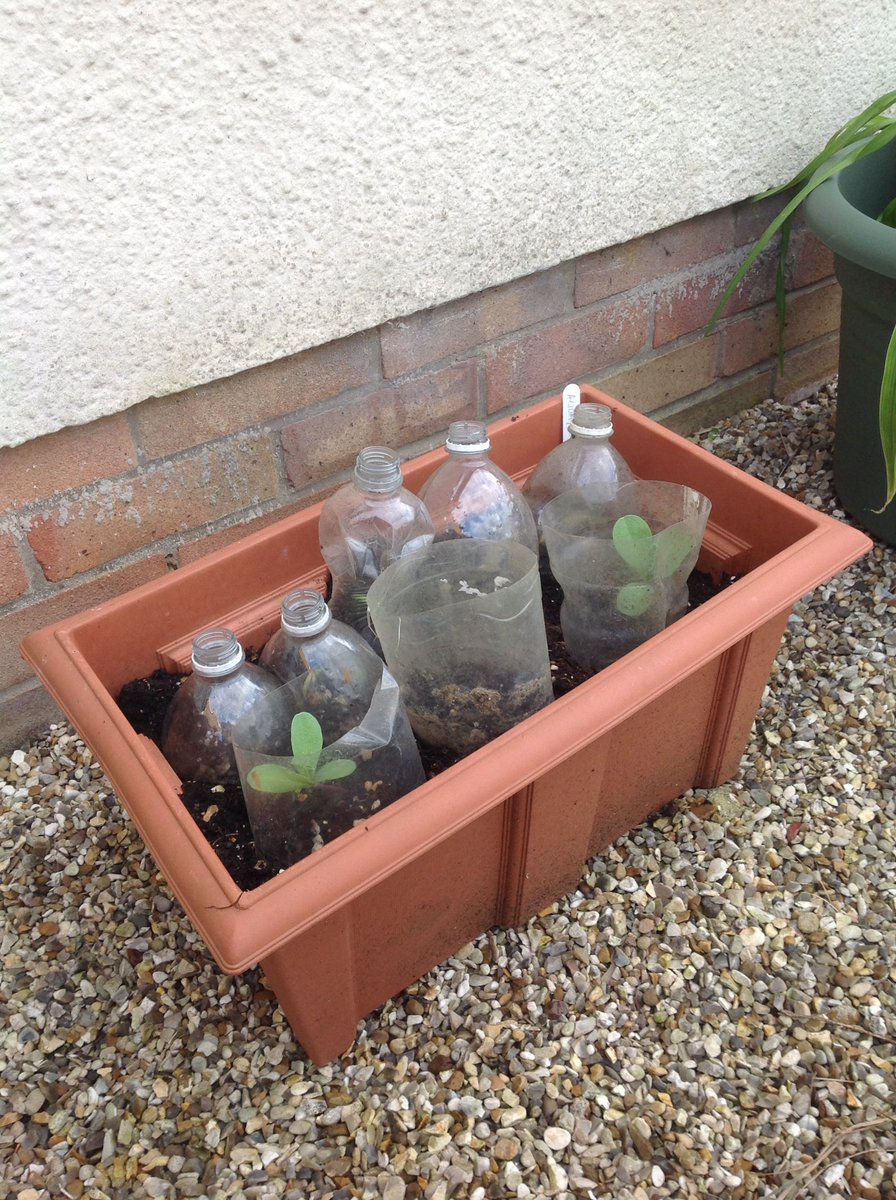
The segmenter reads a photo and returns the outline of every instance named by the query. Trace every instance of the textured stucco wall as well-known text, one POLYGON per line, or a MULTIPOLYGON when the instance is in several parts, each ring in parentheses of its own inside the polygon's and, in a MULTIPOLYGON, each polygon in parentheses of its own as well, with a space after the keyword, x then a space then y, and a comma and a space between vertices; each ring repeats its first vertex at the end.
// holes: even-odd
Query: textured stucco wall
POLYGON ((293 4, 271 0, 85 0, 68 6, 13 0, 4 6, 2 88, 4 135, 8 149, 6 255, 2 270, 4 383, 0 404, 0 444, 11 444, 243 369, 713 209, 779 180, 856 107, 886 88, 896 56, 896 7, 886 0, 632 0, 526 0, 488 5, 466 0, 307 0, 293 4))

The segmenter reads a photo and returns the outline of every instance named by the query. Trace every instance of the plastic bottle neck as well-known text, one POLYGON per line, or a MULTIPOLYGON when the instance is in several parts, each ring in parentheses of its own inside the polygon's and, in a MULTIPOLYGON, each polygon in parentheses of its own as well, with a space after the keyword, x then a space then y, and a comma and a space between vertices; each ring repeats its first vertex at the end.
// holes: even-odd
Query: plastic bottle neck
POLYGON ((491 444, 485 423, 476 421, 451 422, 449 426, 445 447, 450 454, 465 457, 482 457, 487 456, 491 448, 491 444))
POLYGON ((376 494, 388 494, 396 491, 402 486, 403 476, 399 456, 392 450, 385 447, 371 446, 363 449, 357 457, 353 475, 355 485, 364 492, 376 494))
POLYGON ((195 673, 206 678, 219 678, 230 674, 241 667, 245 660, 245 652, 232 631, 225 628, 215 628, 201 632, 194 640, 192 646, 192 666, 195 673))
POLYGON ((573 436, 588 439, 609 439, 613 433, 612 412, 607 406, 591 403, 578 404, 574 411, 568 429, 573 436))
POLYGON ((320 593, 312 589, 298 589, 289 593, 283 600, 281 606, 281 627, 286 635, 302 638, 312 637, 324 631, 329 625, 332 619, 328 605, 320 593))

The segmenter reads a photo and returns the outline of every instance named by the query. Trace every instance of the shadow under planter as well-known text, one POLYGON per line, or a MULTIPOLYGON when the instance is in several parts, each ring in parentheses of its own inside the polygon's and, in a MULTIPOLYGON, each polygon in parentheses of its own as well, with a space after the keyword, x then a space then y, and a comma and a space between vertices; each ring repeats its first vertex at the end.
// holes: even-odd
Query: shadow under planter
MULTIPOLYGON (((582 685, 257 889, 240 891, 181 802, 179 781, 153 742, 133 730, 114 698, 124 684, 159 669, 185 671, 194 634, 211 624, 231 627, 248 647, 260 647, 278 625, 282 594, 298 586, 324 587, 326 578, 318 543, 318 504, 183 569, 24 639, 23 653, 96 755, 173 890, 222 969, 234 974, 260 963, 299 1041, 315 1063, 323 1064, 350 1047, 360 1019, 490 926, 519 924, 577 884, 585 860, 690 787, 717 786, 736 772, 793 603, 871 548, 864 534, 794 501, 589 387, 581 397, 613 407, 617 447, 639 477, 687 484, 711 499, 712 512, 698 566, 715 576, 740 575, 737 582, 582 685)), ((490 431, 494 460, 520 483, 562 435, 559 396, 495 424, 490 431)), ((416 492, 446 455, 439 449, 406 464, 405 483, 416 492)))

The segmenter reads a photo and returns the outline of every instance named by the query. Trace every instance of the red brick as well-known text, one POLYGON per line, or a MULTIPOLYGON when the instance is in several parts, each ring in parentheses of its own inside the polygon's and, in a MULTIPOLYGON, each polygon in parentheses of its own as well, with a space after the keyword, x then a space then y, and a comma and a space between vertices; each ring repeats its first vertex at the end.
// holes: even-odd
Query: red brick
POLYGON ((773 375, 770 369, 753 374, 733 385, 726 383, 716 386, 699 396, 694 398, 693 402, 675 406, 668 414, 658 414, 657 418, 662 425, 686 436, 698 430, 711 428, 720 421, 769 397, 772 393, 773 375))
POLYGON ((625 366, 622 370, 598 380, 598 386, 609 394, 641 412, 651 413, 681 398, 703 390, 716 380, 716 363, 720 338, 716 335, 710 338, 701 338, 685 346, 642 362, 625 366))
POLYGON ((194 535, 187 535, 178 548, 178 565, 183 566, 233 544, 234 542, 255 532, 264 529, 296 511, 303 506, 292 503, 277 510, 249 520, 233 524, 209 534, 201 533, 194 535))
POLYGON ((564 386, 569 382, 590 375, 615 362, 631 357, 645 346, 649 329, 649 299, 638 300, 620 299, 519 338, 485 355, 488 413, 499 411, 507 406, 564 386))
POLYGON ((196 452, 192 457, 173 463, 161 464, 104 489, 91 489, 33 522, 28 539, 49 580, 61 580, 89 570, 169 536, 191 529, 275 497, 279 491, 279 475, 272 442, 267 437, 237 438, 221 446, 196 452))
POLYGON ((29 581, 17 540, 10 533, 0 533, 0 605, 16 600, 28 591, 29 581))
MULTIPOLYGON (((654 346, 661 346, 680 337, 704 328, 735 271, 733 267, 698 270, 661 291, 657 296, 654 332, 654 346)), ((727 316, 757 306, 773 297, 776 265, 774 255, 766 251, 752 268, 727 305, 723 314, 727 316)))
POLYGON ((752 310, 745 315, 733 320, 725 326, 723 333, 723 353, 721 373, 725 376, 736 374, 764 362, 769 362, 777 352, 777 319, 774 305, 766 305, 759 309, 752 310))
POLYGON ((16 749, 23 748, 37 735, 44 733, 50 725, 65 720, 62 713, 37 679, 0 693, 0 754, 7 754, 16 749))
POLYGON ((446 428, 452 420, 474 417, 477 412, 477 370, 474 361, 437 370, 405 383, 391 385, 366 396, 355 397, 325 411, 309 413, 282 430, 281 437, 289 481, 299 491, 353 464, 358 453, 364 446, 378 444, 400 448, 446 428))
POLYGON ((832 282, 788 298, 787 321, 785 328, 785 347, 791 349, 839 330, 841 293, 839 284, 832 282))
POLYGON ((788 352, 785 358, 785 372, 776 382, 774 393, 776 399, 786 399, 795 393, 830 378, 838 369, 838 338, 830 338, 822 343, 809 347, 788 352))
POLYGON ((325 344, 274 362, 170 396, 149 399, 133 410, 141 446, 150 458, 163 457, 255 426, 364 385, 371 380, 375 358, 376 338, 364 333, 325 344))
MULTIPOLYGON (((788 253, 788 287, 801 288, 834 275, 834 260, 832 251, 821 242, 807 226, 801 209, 794 214, 788 253)), ((767 226, 780 212, 789 197, 775 196, 754 204, 746 203, 737 207, 735 244, 739 246, 752 246, 762 234, 767 226)), ((777 262, 780 233, 776 235, 766 253, 774 255, 777 262)))
POLYGON ((834 275, 834 253, 807 228, 795 234, 791 242, 790 282, 792 287, 799 288, 824 280, 834 275))
POLYGON ((399 376, 427 365, 485 344, 507 334, 552 318, 571 308, 572 266, 566 264, 388 323, 381 328, 383 374, 387 378, 399 376))
POLYGON ((32 672, 19 653, 19 644, 27 634, 85 610, 110 598, 119 595, 166 573, 167 565, 164 556, 154 555, 128 567, 105 572, 90 581, 66 587, 41 600, 22 606, 0 617, 0 689, 12 686, 30 677, 32 672))
POLYGON ((747 246, 755 243, 769 225, 783 209, 790 198, 790 194, 772 196, 758 201, 746 200, 733 207, 735 224, 734 246, 747 246))
POLYGON ((123 474, 136 466, 137 456, 125 416, 119 413, 83 425, 66 428, 14 447, 0 447, 0 509, 13 509, 44 500, 62 492, 123 474))
MULTIPOLYGON (((777 316, 775 306, 770 304, 727 323, 723 333, 724 344, 722 374, 728 377, 773 358, 777 353, 777 316)), ((788 297, 784 344, 786 349, 794 349, 836 331, 839 327, 840 309, 840 290, 837 284, 832 283, 788 297)))
POLYGON ((653 280, 659 280, 673 273, 714 257, 730 248, 733 234, 733 218, 730 209, 724 209, 691 219, 650 235, 598 251, 579 260, 576 266, 575 306, 582 307, 653 280))

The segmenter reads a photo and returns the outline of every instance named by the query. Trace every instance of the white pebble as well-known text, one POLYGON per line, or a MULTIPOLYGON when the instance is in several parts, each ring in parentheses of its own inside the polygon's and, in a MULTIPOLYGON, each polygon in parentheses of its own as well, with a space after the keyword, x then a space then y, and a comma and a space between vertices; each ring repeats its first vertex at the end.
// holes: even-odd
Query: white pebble
POLYGON ((549 1147, 553 1150, 558 1151, 567 1147, 571 1140, 571 1135, 569 1131, 557 1126, 548 1126, 544 1133, 544 1140, 549 1147))

